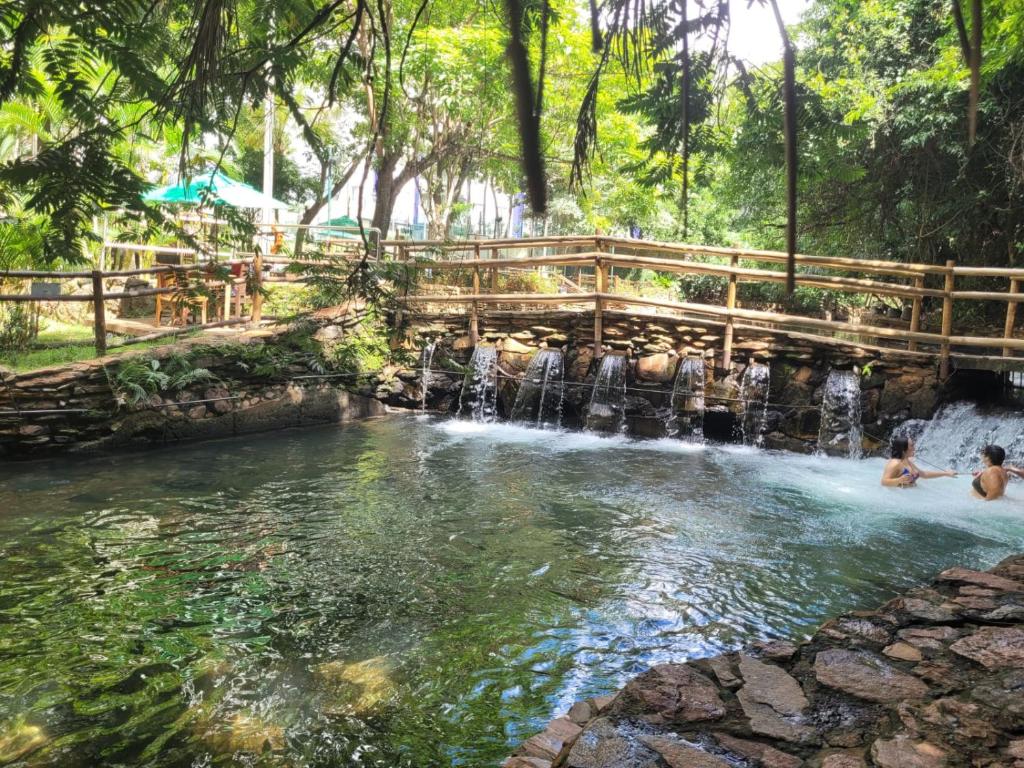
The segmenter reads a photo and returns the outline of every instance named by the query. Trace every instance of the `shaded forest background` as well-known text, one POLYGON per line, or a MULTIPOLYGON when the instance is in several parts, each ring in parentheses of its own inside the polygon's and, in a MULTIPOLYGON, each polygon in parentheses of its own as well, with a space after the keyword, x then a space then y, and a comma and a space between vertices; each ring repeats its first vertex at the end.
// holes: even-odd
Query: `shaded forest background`
MULTIPOLYGON (((779 39, 780 63, 751 68, 728 44, 730 17, 747 11, 747 0, 609 1, 588 7, 562 0, 497 4, 474 0, 244 0, 51 2, 2 0, 0 10, 0 120, 0 267, 60 265, 86 259, 97 238, 97 217, 116 211, 118 227, 134 237, 157 238, 172 226, 140 199, 149 185, 218 165, 260 185, 265 101, 271 94, 277 119, 275 195, 293 204, 305 223, 317 219, 332 194, 353 179, 375 187, 375 206, 360 213, 367 222, 387 231, 398 190, 417 179, 431 237, 445 237, 468 211, 460 193, 466 179, 485 180, 508 195, 528 192, 530 141, 535 141, 544 172, 545 216, 549 232, 641 231, 647 238, 784 249, 786 244, 783 41, 779 39)), ((1024 0, 866 0, 815 0, 801 23, 787 30, 795 50, 798 249, 804 252, 916 261, 1019 266, 1024 245, 1024 0), (976 138, 969 141, 971 56, 979 54, 976 138)))

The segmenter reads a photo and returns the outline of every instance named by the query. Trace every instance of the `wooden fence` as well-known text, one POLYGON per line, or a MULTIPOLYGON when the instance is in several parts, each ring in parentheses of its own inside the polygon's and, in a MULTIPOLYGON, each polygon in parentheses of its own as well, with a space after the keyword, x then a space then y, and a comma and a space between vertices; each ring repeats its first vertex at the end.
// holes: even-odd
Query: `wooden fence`
MULTIPOLYGON (((909 305, 907 327, 892 327, 740 306, 737 288, 742 283, 785 283, 785 272, 770 267, 786 263, 785 253, 665 243, 599 236, 446 242, 401 240, 381 241, 373 257, 403 261, 422 273, 438 275, 427 281, 445 293, 422 293, 401 298, 403 308, 417 305, 464 306, 473 342, 479 337, 479 309, 486 306, 542 306, 548 309, 587 309, 593 312, 595 350, 601 354, 605 310, 621 308, 651 311, 683 319, 712 319, 724 325, 723 368, 731 362, 734 331, 768 331, 822 344, 853 344, 876 351, 898 350, 908 354, 939 360, 942 376, 948 375, 951 358, 1023 361, 1024 340, 1013 335, 1018 303, 1024 300, 1024 269, 962 267, 951 261, 938 265, 833 257, 797 255, 797 285, 856 295, 894 298, 909 305), (622 279, 622 271, 647 270, 666 275, 709 275, 723 279, 725 299, 717 304, 675 300, 638 294, 638 282, 622 279), (991 316, 994 302, 1005 306, 1005 321, 1000 335, 957 335, 954 331, 954 305, 961 302, 980 303, 991 316), (500 275, 547 272, 556 292, 499 292, 500 275), (930 331, 922 327, 925 301, 941 309, 938 327, 930 331), (982 280, 1006 286, 1006 291, 964 289, 964 283, 982 280), (457 286, 456 270, 468 271, 467 286, 457 286), (565 275, 564 268, 575 269, 575 275, 565 275), (855 337, 840 340, 836 334, 855 337)), ((105 292, 105 279, 173 273, 209 281, 209 265, 197 264, 111 271, 95 270, 76 272, 0 271, 0 279, 90 279, 92 293, 41 297, 28 294, 0 295, 0 301, 79 301, 93 304, 96 349, 99 354, 106 352, 106 300, 181 293, 177 286, 105 292)), ((273 278, 264 274, 264 264, 290 262, 286 257, 263 257, 258 253, 223 261, 219 265, 245 264, 252 270, 257 288, 273 278)), ((250 316, 222 322, 260 321, 262 313, 261 293, 255 290, 250 316)), ((227 308, 233 281, 222 282, 227 308)), ((152 253, 161 247, 137 246, 152 253)))
POLYGON ((601 354, 603 314, 609 307, 640 308, 678 317, 714 318, 724 322, 723 367, 730 365, 735 330, 773 331, 823 344, 852 343, 837 339, 835 334, 855 335, 857 346, 878 351, 898 349, 912 355, 938 358, 942 378, 948 377, 951 357, 1014 359, 1024 348, 1024 340, 1013 336, 1017 307, 1023 299, 1024 269, 960 267, 953 261, 932 265, 837 257, 797 256, 796 285, 814 287, 832 292, 894 298, 909 303, 908 327, 891 327, 783 312, 741 308, 736 297, 739 283, 785 283, 785 273, 764 266, 786 263, 786 254, 780 252, 697 246, 598 236, 460 242, 410 241, 384 241, 384 253, 415 265, 417 270, 471 270, 471 292, 466 294, 422 294, 403 297, 406 305, 468 305, 469 334, 474 342, 479 338, 479 307, 490 305, 542 305, 548 308, 593 307, 595 354, 601 354), (616 268, 676 275, 710 275, 722 278, 726 285, 724 303, 710 304, 645 297, 617 289, 619 283, 612 274, 616 268), (594 289, 560 293, 498 293, 498 273, 513 269, 549 270, 563 267, 585 268, 594 272, 594 289), (955 335, 953 326, 954 302, 974 302, 1006 304, 1002 335, 955 335), (923 306, 929 300, 942 309, 938 330, 922 330, 923 306), (1007 285, 1006 291, 958 289, 957 283, 982 278, 1007 285), (483 288, 486 271, 489 288, 483 288), (998 355, 985 354, 998 349, 998 355))
MULTIPOLYGON (((105 280, 154 275, 159 276, 174 275, 183 280, 195 280, 203 283, 208 291, 223 290, 225 317, 219 321, 205 323, 193 328, 208 328, 246 322, 260 322, 262 315, 262 294, 260 290, 266 279, 263 273, 264 258, 257 252, 251 259, 235 259, 214 264, 166 265, 126 270, 54 271, 20 270, 0 271, 0 281, 17 280, 35 280, 60 281, 87 279, 91 281, 91 291, 87 294, 76 293, 42 294, 25 293, 13 294, 0 294, 0 302, 87 302, 92 305, 95 349, 99 356, 107 352, 107 332, 106 301, 164 295, 176 295, 182 304, 188 304, 189 298, 180 286, 154 287, 115 291, 106 291, 104 284, 105 280), (254 283, 251 299, 251 313, 246 317, 230 318, 231 297, 236 278, 232 275, 225 280, 217 280, 212 267, 228 267, 241 265, 252 272, 254 283)), ((165 330, 154 328, 155 332, 133 340, 139 341, 180 332, 181 329, 165 330)), ((179 251, 183 253, 188 249, 171 249, 159 247, 138 246, 147 251, 179 251)))

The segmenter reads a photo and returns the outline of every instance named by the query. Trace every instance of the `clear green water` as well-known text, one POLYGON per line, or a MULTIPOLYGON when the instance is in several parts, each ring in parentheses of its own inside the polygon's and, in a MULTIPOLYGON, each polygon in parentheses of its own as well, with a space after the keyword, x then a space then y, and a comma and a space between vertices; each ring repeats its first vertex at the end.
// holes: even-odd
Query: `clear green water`
POLYGON ((954 562, 986 567, 1024 544, 1020 497, 985 505, 967 500, 967 478, 936 481, 909 492, 878 487, 880 464, 681 445, 399 417, 345 428, 294 432, 78 462, 5 468, 0 487, 0 761, 49 766, 480 766, 495 765, 513 744, 581 697, 608 691, 653 663, 733 647, 753 638, 804 634, 839 610, 872 606, 954 562))

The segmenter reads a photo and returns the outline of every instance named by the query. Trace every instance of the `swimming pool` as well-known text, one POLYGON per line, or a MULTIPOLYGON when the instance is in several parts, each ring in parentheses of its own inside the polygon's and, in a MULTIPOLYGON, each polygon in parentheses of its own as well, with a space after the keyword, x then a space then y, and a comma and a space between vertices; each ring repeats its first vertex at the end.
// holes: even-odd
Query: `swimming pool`
POLYGON ((494 765, 520 740, 579 698, 606 692, 655 662, 703 654, 763 637, 801 635, 839 611, 871 606, 957 562, 983 568, 1024 547, 1020 483, 1011 486, 1009 499, 985 505, 968 498, 969 477, 930 481, 911 491, 880 488, 881 460, 852 461, 660 440, 648 441, 401 415, 346 427, 291 432, 80 461, 6 467, 0 476, 0 760, 30 754, 33 765, 146 764, 160 766, 494 765))

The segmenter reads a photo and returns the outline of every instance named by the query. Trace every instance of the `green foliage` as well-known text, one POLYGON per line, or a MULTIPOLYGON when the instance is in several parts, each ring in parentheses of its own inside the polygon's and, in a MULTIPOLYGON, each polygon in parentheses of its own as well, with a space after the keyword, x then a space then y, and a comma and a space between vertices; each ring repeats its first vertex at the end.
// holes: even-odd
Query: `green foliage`
POLYGON ((27 350, 36 336, 36 327, 35 318, 29 304, 25 302, 14 302, 4 305, 0 305, 0 351, 6 354, 27 350))
POLYGON ((337 306, 352 300, 367 301, 371 306, 380 307, 388 305, 398 296, 407 294, 414 284, 417 272, 412 265, 394 261, 381 261, 365 259, 355 261, 336 254, 320 252, 305 252, 302 263, 296 262, 290 263, 287 268, 289 273, 301 276, 307 286, 310 304, 314 309, 337 306))
POLYGON ((207 369, 194 366, 189 355, 174 354, 161 358, 131 357, 118 364, 116 373, 111 377, 108 371, 112 389, 119 405, 137 405, 162 392, 178 392, 191 386, 215 382, 219 380, 207 369))
POLYGON ((323 359, 327 370, 354 374, 378 372, 393 359, 386 332, 386 327, 382 324, 370 320, 361 324, 352 332, 338 340, 323 344, 323 359))

